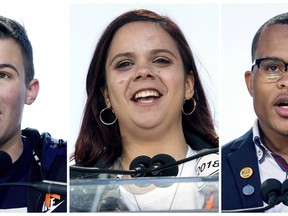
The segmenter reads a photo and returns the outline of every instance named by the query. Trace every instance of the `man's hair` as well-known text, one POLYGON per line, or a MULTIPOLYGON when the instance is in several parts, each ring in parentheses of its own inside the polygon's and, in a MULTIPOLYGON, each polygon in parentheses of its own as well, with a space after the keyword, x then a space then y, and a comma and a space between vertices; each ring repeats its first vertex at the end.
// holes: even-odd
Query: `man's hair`
POLYGON ((16 21, 2 16, 0 16, 0 40, 3 39, 13 39, 20 47, 23 58, 23 62, 25 71, 25 80, 26 86, 34 77, 34 72, 33 55, 33 51, 32 46, 28 38, 25 28, 16 21))
POLYGON ((252 57, 252 63, 255 59, 255 54, 257 47, 260 36, 264 29, 270 26, 277 24, 288 24, 288 13, 282 13, 284 14, 280 14, 272 18, 267 21, 259 28, 254 37, 252 43, 251 55, 252 57))

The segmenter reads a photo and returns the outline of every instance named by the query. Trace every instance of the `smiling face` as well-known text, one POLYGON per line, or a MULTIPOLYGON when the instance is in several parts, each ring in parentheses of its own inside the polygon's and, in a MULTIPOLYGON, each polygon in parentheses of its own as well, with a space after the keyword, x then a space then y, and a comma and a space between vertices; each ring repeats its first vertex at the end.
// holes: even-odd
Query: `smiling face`
POLYGON ((22 114, 23 110, 24 104, 31 104, 35 99, 37 95, 38 91, 38 80, 32 80, 27 87, 25 81, 25 72, 23 62, 22 54, 20 48, 16 42, 12 39, 0 39, 0 149, 4 148, 4 144, 6 149, 8 148, 7 143, 17 142, 21 139, 20 134, 22 114))
MULTIPOLYGON (((282 78, 275 82, 266 82, 260 74, 257 67, 254 67, 254 72, 246 72, 246 81, 249 92, 253 98, 255 111, 259 119, 260 125, 265 134, 271 136, 271 138, 277 134, 288 136, 288 78, 287 73, 282 78)), ((255 55, 257 60, 259 58, 275 57, 287 62, 288 60, 288 25, 278 24, 274 24, 268 28, 264 29, 259 39, 255 55)))
POLYGON ((106 63, 106 72, 107 88, 104 93, 107 106, 113 108, 118 119, 122 136, 132 131, 137 128, 150 129, 162 125, 167 128, 176 125, 181 127, 181 109, 183 105, 184 99, 190 99, 193 95, 193 79, 192 75, 186 76, 184 70, 183 63, 176 45, 172 38, 157 24, 150 22, 134 22, 125 25, 118 30, 113 39, 110 47, 106 63))

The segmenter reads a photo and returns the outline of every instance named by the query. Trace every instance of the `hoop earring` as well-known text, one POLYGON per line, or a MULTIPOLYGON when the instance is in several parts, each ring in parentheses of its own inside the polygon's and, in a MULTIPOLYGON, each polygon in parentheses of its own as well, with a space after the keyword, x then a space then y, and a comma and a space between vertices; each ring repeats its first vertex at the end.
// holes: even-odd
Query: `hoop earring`
MULTIPOLYGON (((112 125, 117 121, 117 117, 115 114, 115 120, 112 122, 108 122, 108 123, 103 120, 102 118, 102 114, 106 109, 110 109, 107 107, 103 109, 102 109, 99 115, 100 121, 105 125, 110 126, 108 125, 112 125)), ((112 109, 111 111, 114 113, 112 109)))
POLYGON ((192 111, 188 113, 185 112, 183 108, 182 106, 182 113, 187 116, 191 115, 195 110, 197 104, 194 98, 192 98, 194 106, 192 111))

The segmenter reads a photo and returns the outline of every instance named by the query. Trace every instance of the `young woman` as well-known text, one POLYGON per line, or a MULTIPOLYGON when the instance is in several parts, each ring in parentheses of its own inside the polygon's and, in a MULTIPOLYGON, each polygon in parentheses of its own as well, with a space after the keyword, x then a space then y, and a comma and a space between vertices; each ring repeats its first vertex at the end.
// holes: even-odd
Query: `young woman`
MULTIPOLYGON (((87 100, 84 112, 83 120, 76 145, 74 158, 77 166, 119 169, 128 170, 132 161, 137 157, 143 155, 152 158, 160 154, 166 154, 178 160, 194 155, 201 149, 218 147, 218 137, 216 133, 206 97, 195 64, 191 50, 181 30, 171 19, 147 10, 134 10, 121 15, 109 24, 99 41, 90 64, 86 82, 87 100)), ((161 192, 156 188, 142 190, 123 188, 117 191, 120 197, 126 196, 119 209, 142 211, 159 209, 174 210, 181 200, 181 188, 175 184, 161 192), (147 202, 152 195, 166 192, 170 195, 165 195, 168 206, 161 208, 154 199, 147 202), (140 203, 137 199, 142 199, 140 203)), ((178 176, 196 176, 195 160, 179 166, 178 176)), ((202 208, 204 198, 194 199, 197 191, 193 189, 190 194, 196 208, 202 208)), ((129 178, 131 176, 119 175, 111 175, 107 177, 129 178)), ((77 196, 73 196, 71 202, 77 200, 77 196)), ((163 200, 160 195, 158 200, 163 204, 163 200)), ((101 201, 96 210, 101 210, 101 201)), ((78 210, 84 208, 79 206, 78 210)), ((101 200, 105 200, 102 196, 101 200)))

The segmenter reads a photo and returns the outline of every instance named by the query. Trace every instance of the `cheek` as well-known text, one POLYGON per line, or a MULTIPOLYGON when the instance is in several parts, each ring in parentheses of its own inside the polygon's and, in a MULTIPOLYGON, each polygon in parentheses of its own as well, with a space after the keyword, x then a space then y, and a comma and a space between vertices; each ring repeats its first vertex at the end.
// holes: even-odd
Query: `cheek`
POLYGON ((112 103, 118 100, 125 95, 126 89, 128 88, 129 80, 127 77, 122 77, 123 76, 119 77, 112 77, 108 80, 107 81, 108 88, 109 92, 109 98, 111 102, 112 103))
POLYGON ((254 106, 258 111, 267 109, 264 107, 270 106, 271 102, 271 97, 273 90, 273 88, 268 88, 271 86, 267 85, 263 84, 264 83, 259 83, 255 82, 253 86, 253 96, 254 106))
POLYGON ((13 90, 8 88, 7 90, 3 91, 2 100, 3 103, 5 107, 6 111, 8 110, 13 113, 17 114, 21 112, 24 106, 26 94, 24 93, 26 92, 25 89, 21 89, 19 88, 17 89, 13 88, 13 90))
POLYGON ((176 88, 178 93, 181 92, 183 92, 180 90, 183 90, 184 93, 185 85, 184 75, 179 73, 178 71, 178 75, 175 71, 175 73, 167 73, 167 75, 165 76, 163 76, 163 80, 165 80, 167 84, 168 85, 172 87, 172 88, 176 88))

